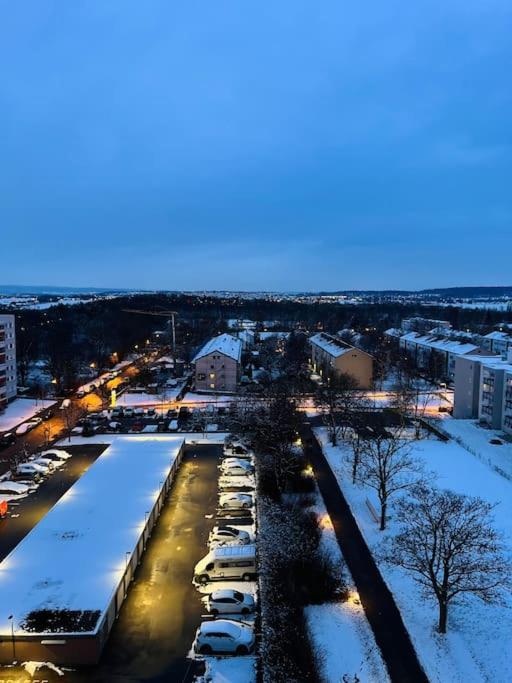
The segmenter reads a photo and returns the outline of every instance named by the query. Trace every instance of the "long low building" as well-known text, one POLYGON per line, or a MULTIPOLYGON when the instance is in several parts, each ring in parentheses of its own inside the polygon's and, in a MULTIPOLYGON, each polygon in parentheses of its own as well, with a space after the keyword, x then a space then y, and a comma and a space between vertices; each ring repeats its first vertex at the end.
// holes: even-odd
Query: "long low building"
POLYGON ((180 436, 118 436, 87 471, 64 495, 48 513, 0 564, 0 663, 12 663, 14 646, 18 661, 46 661, 66 665, 89 665, 97 662, 127 593, 128 587, 183 455, 184 441, 180 436))

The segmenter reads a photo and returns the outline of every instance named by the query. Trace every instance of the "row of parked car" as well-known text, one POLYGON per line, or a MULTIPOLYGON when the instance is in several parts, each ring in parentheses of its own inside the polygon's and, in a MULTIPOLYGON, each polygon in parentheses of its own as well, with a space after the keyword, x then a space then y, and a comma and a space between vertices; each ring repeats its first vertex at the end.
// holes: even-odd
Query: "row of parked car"
MULTIPOLYGON (((256 550, 254 533, 235 524, 224 523, 215 525, 209 536, 209 553, 196 564, 194 572, 194 582, 204 586, 212 582, 222 582, 221 588, 208 593, 204 600, 207 613, 214 618, 203 620, 197 630, 193 646, 195 652, 204 655, 218 655, 225 654, 242 656, 247 655, 254 651, 256 640, 254 630, 254 614, 256 607, 254 595, 250 592, 239 588, 238 582, 242 581, 248 583, 256 578, 256 550)), ((251 454, 241 445, 243 451, 235 455, 230 451, 225 452, 219 468, 221 480, 226 477, 239 479, 241 485, 246 483, 245 478, 253 475, 253 465, 251 454)), ((252 495, 236 492, 236 485, 228 487, 235 490, 227 492, 220 491, 219 507, 223 512, 231 510, 235 519, 241 509, 253 508, 254 502, 252 495)))
POLYGON ((78 389, 76 393, 77 398, 82 398, 88 394, 98 389, 110 381, 116 378, 121 374, 122 370, 113 370, 102 375, 90 383, 83 386, 78 389))
MULTIPOLYGON (((68 459, 72 457, 70 453, 62 449, 55 448, 46 450, 32 456, 12 469, 9 476, 0 480, 0 503, 12 504, 18 502, 36 489, 40 481, 45 477, 51 474, 63 465, 68 459)), ((4 515, 8 509, 4 507, 4 515)))

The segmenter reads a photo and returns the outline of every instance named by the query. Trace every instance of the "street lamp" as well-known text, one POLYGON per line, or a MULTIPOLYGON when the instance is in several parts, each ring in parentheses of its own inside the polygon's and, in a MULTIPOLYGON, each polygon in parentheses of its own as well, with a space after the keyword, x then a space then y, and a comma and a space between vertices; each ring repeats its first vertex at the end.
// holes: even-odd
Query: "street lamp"
POLYGON ((15 644, 14 625, 14 614, 13 616, 12 614, 8 616, 8 619, 11 623, 11 634, 12 640, 13 660, 13 664, 16 660, 15 644))

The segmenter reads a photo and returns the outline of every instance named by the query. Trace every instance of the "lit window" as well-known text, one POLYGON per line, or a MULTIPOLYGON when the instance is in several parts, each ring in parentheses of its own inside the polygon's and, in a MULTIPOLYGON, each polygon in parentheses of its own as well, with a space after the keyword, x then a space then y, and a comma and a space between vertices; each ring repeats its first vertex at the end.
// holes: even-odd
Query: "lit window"
POLYGON ((210 386, 211 389, 215 389, 215 384, 213 383, 211 383, 210 386))
POLYGON ((209 374, 210 379, 214 379, 215 377, 215 372, 214 374, 213 372, 209 374))

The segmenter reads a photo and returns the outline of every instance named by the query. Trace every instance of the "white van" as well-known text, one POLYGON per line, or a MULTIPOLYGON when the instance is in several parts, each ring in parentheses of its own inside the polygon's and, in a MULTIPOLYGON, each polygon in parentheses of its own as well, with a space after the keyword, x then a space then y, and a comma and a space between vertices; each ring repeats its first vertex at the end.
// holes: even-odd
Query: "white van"
POLYGON ((248 581, 252 579, 256 572, 256 548, 254 544, 239 546, 221 546, 213 549, 201 560, 196 565, 194 571, 194 580, 200 583, 206 583, 210 581, 231 579, 248 581))

